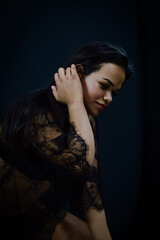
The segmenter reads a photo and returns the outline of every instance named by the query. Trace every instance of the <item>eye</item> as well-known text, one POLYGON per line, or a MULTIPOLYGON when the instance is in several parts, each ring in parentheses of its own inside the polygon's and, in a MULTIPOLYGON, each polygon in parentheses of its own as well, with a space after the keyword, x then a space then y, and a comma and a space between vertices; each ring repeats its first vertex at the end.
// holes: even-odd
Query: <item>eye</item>
POLYGON ((107 88, 108 90, 109 86, 108 84, 100 83, 101 88, 106 90, 107 88))

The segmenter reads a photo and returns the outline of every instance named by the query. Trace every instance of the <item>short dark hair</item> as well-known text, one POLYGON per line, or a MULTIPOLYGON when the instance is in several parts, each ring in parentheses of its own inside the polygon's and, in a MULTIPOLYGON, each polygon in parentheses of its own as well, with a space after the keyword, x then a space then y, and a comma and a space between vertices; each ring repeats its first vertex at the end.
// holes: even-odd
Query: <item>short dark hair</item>
POLYGON ((132 64, 131 64, 129 60, 126 52, 122 47, 118 46, 102 41, 103 42, 97 41, 89 43, 88 44, 78 49, 69 59, 65 67, 66 68, 70 66, 72 65, 70 64, 82 64, 84 70, 84 74, 87 75, 91 74, 93 72, 98 71, 101 67, 103 63, 112 63, 116 64, 120 66, 124 69, 125 73, 125 80, 129 78, 134 73, 134 69, 132 64))

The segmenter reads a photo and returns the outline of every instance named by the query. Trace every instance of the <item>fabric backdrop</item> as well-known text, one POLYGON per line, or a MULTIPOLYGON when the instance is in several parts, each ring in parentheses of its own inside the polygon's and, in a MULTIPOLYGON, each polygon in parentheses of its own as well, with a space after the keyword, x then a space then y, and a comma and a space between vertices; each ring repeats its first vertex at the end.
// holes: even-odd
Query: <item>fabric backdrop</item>
POLYGON ((159 36, 158 7, 153 2, 139 0, 87 1, 53 1, 49 0, 43 1, 34 0, 30 1, 6 1, 1 1, 0 15, 1 31, 0 46, 1 50, 0 79, 1 88, 0 99, 0 113, 1 117, 12 100, 23 94, 33 90, 47 87, 59 67, 64 65, 69 56, 78 48, 91 41, 100 40, 110 42, 122 46, 127 52, 135 68, 135 75, 127 81, 123 88, 113 102, 99 117, 99 150, 105 206, 109 226, 113 240, 153 239, 158 231, 159 221, 159 199, 158 195, 160 182, 159 175, 160 170, 159 155, 160 118, 159 75, 159 36))

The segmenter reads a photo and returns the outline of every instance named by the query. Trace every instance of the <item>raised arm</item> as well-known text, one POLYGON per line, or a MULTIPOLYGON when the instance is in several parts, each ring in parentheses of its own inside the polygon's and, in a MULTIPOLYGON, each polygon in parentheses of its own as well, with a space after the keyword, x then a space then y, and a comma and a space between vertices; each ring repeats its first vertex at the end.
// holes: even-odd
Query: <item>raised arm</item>
POLYGON ((54 85, 53 92, 53 93, 57 101, 67 104, 68 109, 69 113, 69 118, 70 122, 75 124, 77 133, 82 136, 85 141, 89 147, 87 154, 87 161, 91 164, 93 163, 95 152, 95 146, 93 133, 89 120, 88 115, 85 108, 83 100, 83 91, 81 82, 75 66, 76 65, 72 64, 71 69, 69 66, 66 70, 62 68, 61 67, 55 75, 56 88, 54 85))
POLYGON ((32 142, 35 148, 43 157, 48 159, 54 163, 58 166, 65 167, 69 174, 71 173, 85 181, 92 178, 93 182, 97 174, 97 169, 93 166, 95 151, 95 145, 93 133, 90 122, 89 117, 84 106, 83 101, 83 96, 81 83, 75 67, 67 68, 66 72, 63 68, 59 69, 57 74, 55 74, 56 87, 53 88, 53 94, 58 102, 67 103, 68 109, 70 126, 67 132, 62 131, 57 125, 52 114, 47 114, 43 118, 40 113, 36 120, 38 125, 38 129, 32 142))

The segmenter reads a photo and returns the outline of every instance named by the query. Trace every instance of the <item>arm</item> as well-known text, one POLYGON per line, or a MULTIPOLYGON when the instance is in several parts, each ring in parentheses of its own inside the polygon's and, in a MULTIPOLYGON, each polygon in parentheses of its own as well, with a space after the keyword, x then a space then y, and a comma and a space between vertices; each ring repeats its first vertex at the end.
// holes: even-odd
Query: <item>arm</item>
POLYGON ((38 155, 46 161, 48 160, 54 164, 54 168, 58 168, 61 173, 62 170, 62 174, 66 174, 69 178, 77 178, 82 181, 85 181, 90 178, 96 178, 97 173, 96 169, 93 165, 88 163, 86 156, 87 156, 88 147, 84 139, 77 133, 75 125, 71 123, 67 132, 65 132, 57 126, 57 124, 51 114, 47 116, 42 118, 43 113, 39 115, 41 117, 37 116, 35 120, 38 126, 38 130, 32 135, 32 128, 30 132, 32 141, 33 149, 38 155))
POLYGON ((93 238, 93 240, 110 240, 112 239, 110 235, 108 227, 105 213, 104 206, 100 192, 100 187, 97 178, 97 182, 87 182, 87 181, 81 186, 75 185, 73 189, 73 193, 74 197, 73 205, 71 205, 71 210, 77 212, 86 222, 93 238))
MULTIPOLYGON (((87 160, 90 164, 94 164, 95 156, 95 143, 94 138, 93 131, 91 127, 87 113, 83 103, 82 87, 74 65, 70 68, 67 68, 66 73, 62 67, 55 76, 56 86, 53 90, 53 93, 56 99, 62 102, 67 104, 69 113, 70 122, 74 122, 77 128, 77 133, 82 135, 89 147, 87 158, 87 160)), ((100 197, 98 185, 98 181, 94 182, 86 181, 82 194, 84 197, 84 208, 88 208, 93 203, 94 208, 90 207, 86 212, 86 220, 89 228, 93 236, 94 240, 111 240, 110 234, 108 228, 104 208, 101 212, 97 211, 96 207, 99 203, 102 208, 102 202, 100 197)), ((88 175, 90 174, 88 171, 88 175)))
MULTIPOLYGON (((80 177, 84 180, 92 175, 96 175, 96 168, 93 167, 94 153, 94 140, 93 133, 86 110, 83 103, 83 98, 80 80, 75 68, 72 71, 74 72, 65 75, 63 68, 60 68, 57 75, 55 74, 56 87, 54 87, 53 91, 53 95, 55 95, 56 100, 67 104, 68 108, 69 116, 70 126, 67 132, 62 131, 57 125, 52 114, 46 114, 46 116, 42 117, 45 114, 39 112, 40 117, 36 117, 35 121, 37 126, 38 126, 38 130, 35 135, 35 138, 32 137, 32 142, 35 148, 40 154, 45 159, 46 158, 58 166, 64 167, 70 172, 68 173, 73 173, 75 177, 80 177)), ((33 126, 36 124, 32 124, 33 126)))
POLYGON ((86 213, 85 215, 87 224, 92 235, 94 240, 112 240, 108 227, 106 219, 105 211, 103 210, 100 212, 95 209, 89 209, 86 213))
MULTIPOLYGON (((83 197, 83 205, 84 203, 86 209, 85 213, 85 217, 88 227, 89 228, 94 240, 112 240, 108 227, 105 213, 104 206, 102 199, 102 187, 100 184, 99 175, 97 179, 97 180, 94 184, 90 182, 86 183, 85 190, 83 197)), ((91 121, 91 125, 93 129, 95 140, 95 152, 96 150, 95 158, 95 162, 94 160, 97 169, 99 168, 97 156, 98 154, 98 150, 97 146, 98 142, 98 136, 97 127, 95 119, 91 117, 90 119, 91 121)))
POLYGON ((75 124, 77 131, 77 133, 81 135, 89 147, 87 157, 87 161, 91 164, 93 163, 94 157, 95 152, 93 131, 92 131, 87 112, 84 105, 83 98, 83 94, 82 85, 78 76, 75 65, 72 65, 71 68, 69 66, 66 70, 62 68, 59 68, 58 73, 55 74, 55 76, 56 88, 54 85, 53 92, 54 97, 55 96, 56 100, 66 104, 68 108, 70 122, 75 124))
POLYGON ((86 110, 83 103, 79 102, 77 103, 73 103, 68 105, 69 116, 70 122, 74 122, 77 128, 77 133, 81 135, 89 147, 87 156, 87 161, 92 165, 93 163, 95 151, 94 142, 94 138, 93 133, 86 110))
POLYGON ((103 200, 102 195, 102 191, 99 179, 98 177, 95 182, 86 182, 83 186, 81 193, 81 200, 82 208, 84 212, 84 216, 87 223, 89 229, 93 238, 93 240, 112 240, 108 227, 106 217, 103 200))

